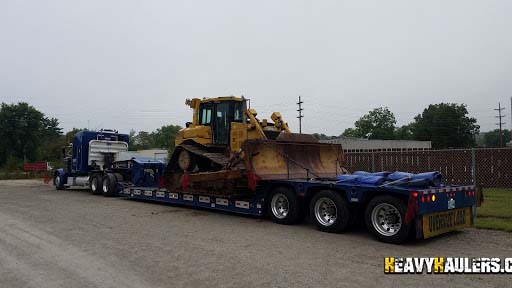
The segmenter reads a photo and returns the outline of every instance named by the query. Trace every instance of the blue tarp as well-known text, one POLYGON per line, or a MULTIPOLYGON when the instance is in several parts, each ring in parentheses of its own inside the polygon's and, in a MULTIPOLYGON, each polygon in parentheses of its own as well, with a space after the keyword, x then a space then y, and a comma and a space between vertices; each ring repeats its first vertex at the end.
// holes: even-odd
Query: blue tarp
POLYGON ((345 174, 337 176, 337 180, 341 183, 349 184, 372 185, 380 185, 388 183, 400 186, 418 187, 431 186, 439 186, 442 182, 442 175, 438 172, 429 172, 416 174, 397 171, 393 172, 385 171, 373 173, 364 171, 357 171, 352 174, 345 174))

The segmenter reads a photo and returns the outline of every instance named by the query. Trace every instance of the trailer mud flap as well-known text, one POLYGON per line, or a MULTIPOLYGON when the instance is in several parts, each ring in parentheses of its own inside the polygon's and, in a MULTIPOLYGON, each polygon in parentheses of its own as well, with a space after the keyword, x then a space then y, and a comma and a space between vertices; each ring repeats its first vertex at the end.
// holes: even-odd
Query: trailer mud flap
POLYGON ((461 208, 424 215, 422 220, 423 226, 423 236, 425 239, 439 235, 445 233, 456 230, 472 226, 473 222, 472 213, 471 207, 464 207, 466 208, 461 208))

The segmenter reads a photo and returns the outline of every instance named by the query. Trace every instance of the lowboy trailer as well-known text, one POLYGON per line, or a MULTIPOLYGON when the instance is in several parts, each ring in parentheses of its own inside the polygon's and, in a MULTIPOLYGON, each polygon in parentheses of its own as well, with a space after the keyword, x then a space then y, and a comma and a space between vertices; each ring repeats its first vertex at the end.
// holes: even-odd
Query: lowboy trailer
POLYGON ((361 182, 356 183, 337 179, 299 179, 258 181, 256 190, 229 196, 191 193, 187 192, 187 188, 184 184, 182 191, 168 191, 162 183, 165 165, 158 161, 140 161, 132 159, 107 172, 119 175, 111 179, 120 179, 111 188, 115 194, 130 198, 184 205, 258 216, 268 216, 275 222, 281 224, 295 224, 308 215, 320 231, 335 233, 342 232, 359 222, 364 222, 367 228, 379 240, 387 243, 400 244, 411 238, 428 238, 451 231, 472 226, 476 204, 475 190, 473 186, 445 185, 430 186, 422 188, 407 186, 408 180, 392 181, 380 185, 361 182), (136 183, 132 182, 133 176, 137 179, 136 183), (119 176, 124 170, 125 176, 119 176))

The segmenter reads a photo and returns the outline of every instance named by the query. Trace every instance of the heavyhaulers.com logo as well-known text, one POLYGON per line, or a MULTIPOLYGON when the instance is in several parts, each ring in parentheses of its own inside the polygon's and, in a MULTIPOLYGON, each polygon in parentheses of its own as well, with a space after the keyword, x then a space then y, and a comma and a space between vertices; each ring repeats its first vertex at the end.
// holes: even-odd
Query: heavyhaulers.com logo
POLYGON ((512 258, 506 258, 502 259, 498 258, 478 258, 456 257, 436 257, 432 258, 422 257, 385 257, 384 262, 384 273, 389 274, 421 274, 426 272, 428 274, 457 274, 461 273, 466 274, 512 274, 512 258))

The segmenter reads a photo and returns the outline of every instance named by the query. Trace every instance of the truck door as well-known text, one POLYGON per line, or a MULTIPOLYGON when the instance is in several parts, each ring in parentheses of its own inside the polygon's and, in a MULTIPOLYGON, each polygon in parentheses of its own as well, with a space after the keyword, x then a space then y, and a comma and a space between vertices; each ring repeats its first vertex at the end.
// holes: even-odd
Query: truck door
POLYGON ((230 113, 230 102, 226 101, 227 102, 221 102, 216 104, 215 114, 213 116, 213 143, 221 145, 229 145, 230 125, 231 120, 230 113))

